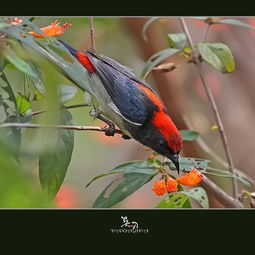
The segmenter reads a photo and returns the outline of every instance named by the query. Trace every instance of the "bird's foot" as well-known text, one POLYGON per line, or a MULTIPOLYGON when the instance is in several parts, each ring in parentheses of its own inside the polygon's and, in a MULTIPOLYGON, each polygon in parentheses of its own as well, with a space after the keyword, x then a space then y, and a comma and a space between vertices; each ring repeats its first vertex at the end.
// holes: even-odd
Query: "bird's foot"
POLYGON ((107 130, 105 130, 105 135, 108 136, 114 136, 116 132, 116 130, 115 126, 111 121, 110 123, 109 121, 107 130))
POLYGON ((128 140, 132 138, 127 135, 123 134, 122 137, 123 139, 128 140))
POLYGON ((114 136, 115 132, 116 134, 116 129, 114 123, 107 119, 101 115, 98 115, 97 118, 102 121, 106 123, 109 126, 105 128, 108 128, 105 131, 105 135, 108 136, 114 136))

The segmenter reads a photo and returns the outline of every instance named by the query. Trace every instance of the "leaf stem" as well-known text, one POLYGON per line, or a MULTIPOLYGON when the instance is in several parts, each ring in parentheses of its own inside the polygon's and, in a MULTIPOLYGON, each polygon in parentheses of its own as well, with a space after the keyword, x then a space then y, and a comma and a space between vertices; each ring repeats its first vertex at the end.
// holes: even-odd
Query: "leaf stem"
MULTIPOLYGON (((188 29, 185 21, 184 18, 179 18, 180 20, 181 25, 187 37, 187 40, 193 52, 194 63, 197 68, 198 73, 203 85, 209 101, 213 112, 216 123, 218 127, 219 134, 222 142, 228 164, 228 168, 230 173, 234 174, 234 167, 233 162, 228 143, 224 128, 222 122, 217 106, 214 99, 210 88, 204 76, 204 75, 201 62, 200 62, 195 50, 193 42, 188 29)), ((234 200, 238 198, 237 183, 237 181, 233 177, 232 182, 232 186, 234 200)))

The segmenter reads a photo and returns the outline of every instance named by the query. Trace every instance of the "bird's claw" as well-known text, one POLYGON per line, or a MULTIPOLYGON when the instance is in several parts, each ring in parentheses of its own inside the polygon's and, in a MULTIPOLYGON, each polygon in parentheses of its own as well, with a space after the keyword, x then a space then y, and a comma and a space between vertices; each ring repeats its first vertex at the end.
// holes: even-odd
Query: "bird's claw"
POLYGON ((108 136, 114 136, 116 132, 116 129, 114 124, 112 122, 111 125, 110 123, 108 127, 106 131, 105 129, 105 135, 108 136))
POLYGON ((124 135, 123 133, 122 138, 126 140, 128 140, 132 138, 127 135, 124 135))

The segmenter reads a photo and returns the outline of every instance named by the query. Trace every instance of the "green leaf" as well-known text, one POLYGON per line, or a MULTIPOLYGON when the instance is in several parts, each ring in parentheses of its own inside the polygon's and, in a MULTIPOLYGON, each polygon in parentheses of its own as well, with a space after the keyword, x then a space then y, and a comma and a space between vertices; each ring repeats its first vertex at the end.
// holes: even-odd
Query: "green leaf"
POLYGON ((141 73, 141 77, 143 78, 146 73, 156 66, 161 62, 167 58, 175 54, 181 50, 177 49, 168 48, 163 50, 162 50, 152 55, 145 64, 144 68, 141 73))
POLYGON ((155 164, 148 161, 136 160, 137 161, 133 161, 122 164, 105 173, 96 176, 85 186, 87 187, 93 182, 98 179, 112 174, 125 173, 139 173, 144 174, 155 175, 160 171, 156 170, 155 170, 154 166, 155 164))
POLYGON ((179 193, 183 194, 198 201, 203 208, 209 208, 208 196, 207 196, 206 192, 203 188, 199 187, 198 187, 191 189, 187 191, 180 191, 179 193))
POLYGON ((158 173, 158 170, 155 169, 155 165, 154 164, 147 161, 139 160, 134 160, 136 161, 131 161, 120 165, 116 167, 109 171, 118 172, 131 173, 139 173, 150 174, 154 175, 158 173))
MULTIPOLYGON (((18 108, 16 102, 15 96, 10 83, 9 82, 3 70, 1 68, 0 71, 0 124, 3 123, 7 123, 20 122, 20 116, 18 108)), ((21 133, 20 129, 16 128, 5 128, 0 130, 0 135, 2 139, 7 141, 9 145, 11 145, 13 149, 14 154, 13 154, 17 159, 20 146, 21 137, 21 133)))
POLYGON ((35 100, 39 101, 43 99, 44 99, 44 97, 39 91, 35 89, 34 92, 34 96, 33 100, 35 100))
POLYGON ((77 91, 77 88, 73 87, 74 86, 64 85, 60 85, 59 88, 60 100, 61 104, 65 104, 67 102, 76 95, 77 91))
POLYGON ((10 48, 6 48, 3 50, 3 54, 7 60, 11 63, 18 69, 22 72, 34 78, 38 77, 37 76, 37 75, 33 70, 29 64, 23 60, 10 48))
POLYGON ((36 77, 29 76, 29 78, 32 82, 35 88, 41 95, 45 96, 45 89, 41 76, 41 74, 36 66, 30 62, 29 63, 29 64, 32 69, 35 74, 36 72, 36 77))
POLYGON ((211 24, 209 25, 216 23, 214 22, 218 21, 218 18, 212 17, 189 17, 197 20, 203 21, 208 24, 211 24))
POLYGON ((106 172, 108 173, 104 173, 96 176, 84 187, 86 188, 93 182, 98 179, 109 175, 121 173, 119 172, 106 172))
MULTIPOLYGON (((180 170, 187 171, 189 171, 193 168, 195 168, 201 171, 205 171, 207 169, 209 160, 207 160, 195 158, 184 157, 180 157, 179 162, 180 166, 180 170)), ((168 160, 164 163, 167 164, 168 164, 171 169, 176 169, 176 168, 173 163, 169 160, 168 160)))
POLYGON ((50 202, 48 198, 41 190, 35 182, 33 176, 32 177, 27 169, 23 169, 22 164, 19 164, 17 160, 13 156, 9 143, 5 144, 0 139, 0 195, 0 208, 47 208, 47 207, 51 208, 55 206, 50 202))
POLYGON ((243 27, 248 29, 255 30, 255 27, 252 26, 242 21, 235 19, 220 19, 222 20, 218 20, 212 23, 215 24, 225 24, 237 26, 243 27))
POLYGON ((177 193, 170 193, 167 198, 163 198, 160 203, 155 207, 157 208, 191 208, 191 206, 189 202, 189 197, 186 195, 179 192, 175 192, 177 193))
MULTIPOLYGON (((54 132, 56 132, 56 140, 55 147, 50 150, 46 152, 42 152, 39 158, 39 175, 41 184, 43 189, 47 191, 50 197, 54 197, 58 191, 64 180, 68 166, 70 162, 73 150, 74 140, 74 134, 73 130, 58 129, 54 132)), ((72 118, 71 114, 66 110, 61 111, 62 117, 62 124, 68 125, 72 125, 72 118)))
POLYGON ((173 48, 178 48, 182 49, 185 46, 187 38, 186 37, 185 33, 171 33, 167 35, 168 39, 169 46, 173 48))
POLYGON ((3 28, 9 27, 13 25, 10 24, 5 22, 1 22, 3 23, 0 23, 0 29, 3 28))
POLYGON ((111 207, 124 199, 142 186, 153 178, 154 174, 132 173, 124 173, 122 176, 116 179, 107 186, 99 196, 96 200, 93 205, 93 208, 107 208, 111 207))
MULTIPOLYGON (((81 65, 77 59, 73 57, 69 51, 60 43, 58 42, 56 38, 45 35, 45 39, 38 39, 30 35, 26 27, 22 26, 12 26, 11 29, 5 28, 0 28, 0 32, 4 33, 20 41, 23 47, 27 49, 32 54, 36 52, 42 55, 48 59, 52 63, 69 79, 73 82, 80 88, 88 92, 93 95, 94 92, 91 88, 88 78, 88 73, 86 69, 81 65), (64 59, 59 53, 60 51, 65 57, 64 59), (65 60, 67 57, 73 62, 65 60)), ((25 18, 23 18, 23 24, 28 27, 33 31, 37 33, 42 33, 40 29, 36 25, 25 18)))
POLYGON ((191 18, 204 21, 208 19, 210 17, 189 17, 191 18))
POLYGON ((146 35, 146 32, 149 26, 154 22, 160 19, 160 17, 152 17, 154 18, 150 18, 143 26, 142 31, 142 37, 145 38, 143 39, 147 41, 148 39, 146 35))
POLYGON ((235 63, 230 49, 225 44, 219 43, 198 43, 198 49, 203 59, 217 70, 223 72, 223 73, 232 72, 235 70, 235 63))
POLYGON ((22 114, 23 114, 31 107, 31 103, 26 99, 26 97, 19 93, 18 93, 16 97, 16 101, 18 109, 19 109, 19 113, 22 114))
POLYGON ((183 138, 183 141, 193 141, 197 139, 199 135, 199 133, 195 131, 187 130, 180 130, 180 132, 183 138))
POLYGON ((252 186, 250 182, 242 177, 241 177, 237 174, 233 174, 226 169, 227 170, 222 170, 218 169, 208 166, 205 172, 204 170, 203 173, 204 173, 216 176, 228 178, 234 178, 238 180, 248 187, 251 187, 252 186), (222 174, 218 174, 214 172, 221 172, 220 173, 222 174), (213 171, 213 172, 209 172, 212 171, 213 171))

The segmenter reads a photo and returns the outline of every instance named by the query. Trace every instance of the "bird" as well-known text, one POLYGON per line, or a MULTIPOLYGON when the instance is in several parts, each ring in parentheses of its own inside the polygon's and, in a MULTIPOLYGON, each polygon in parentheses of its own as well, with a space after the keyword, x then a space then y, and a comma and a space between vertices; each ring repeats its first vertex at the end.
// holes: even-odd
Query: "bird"
POLYGON ((144 81, 140 79, 127 67, 93 49, 87 50, 78 50, 68 43, 62 40, 58 40, 79 62, 87 71, 91 89, 99 104, 99 112, 95 117, 105 122, 110 127, 105 134, 109 136, 113 136, 116 130, 115 125, 122 131, 124 140, 132 138, 145 146, 166 157, 172 161, 179 175, 179 156, 183 145, 182 140, 182 136, 170 116, 165 105, 155 91, 144 81))

